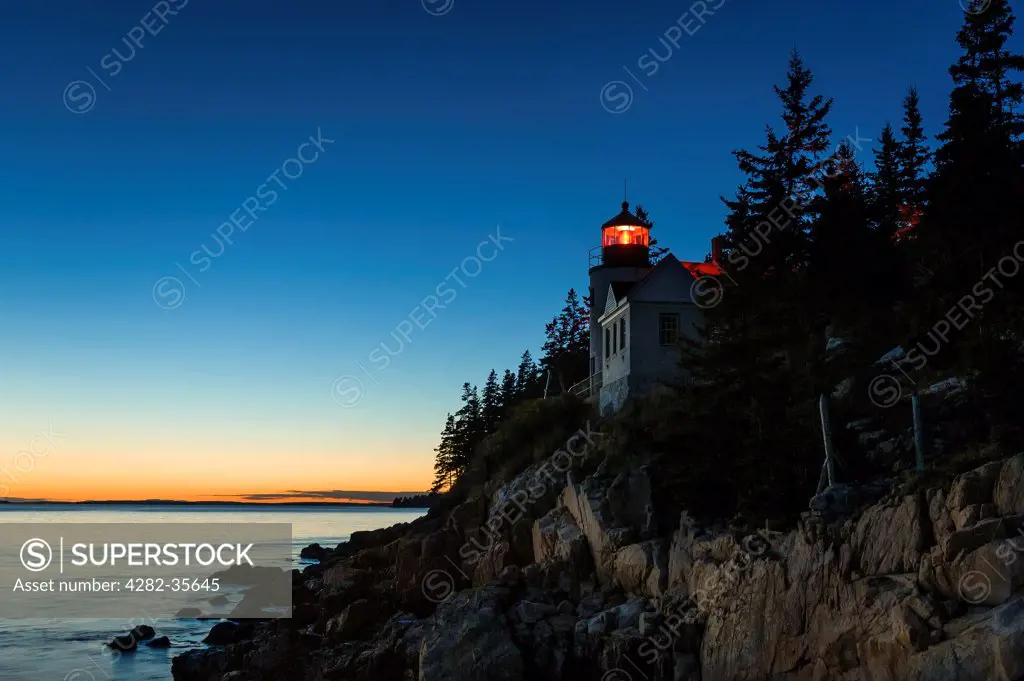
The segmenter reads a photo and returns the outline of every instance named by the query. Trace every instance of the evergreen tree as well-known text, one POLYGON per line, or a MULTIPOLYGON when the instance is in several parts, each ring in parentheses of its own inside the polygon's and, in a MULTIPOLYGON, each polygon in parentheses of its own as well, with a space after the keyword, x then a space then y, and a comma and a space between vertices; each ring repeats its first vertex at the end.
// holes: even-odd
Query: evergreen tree
MULTIPOLYGON (((669 251, 669 248, 660 246, 657 238, 652 236, 649 243, 649 251, 650 263, 652 266, 662 259, 669 251)), ((638 204, 635 208, 634 213, 640 222, 646 226, 650 231, 653 228, 654 224, 645 208, 638 204)), ((591 304, 588 301, 587 306, 591 304)))
POLYGON ((808 98, 808 91, 813 81, 813 76, 795 49, 791 56, 787 76, 787 86, 774 88, 783 105, 782 118, 785 124, 785 135, 776 149, 782 168, 781 178, 788 196, 805 197, 810 198, 819 183, 816 173, 821 161, 830 145, 831 130, 825 121, 832 108, 833 100, 819 95, 808 98))
MULTIPOLYGON (((890 231, 872 230, 866 183, 854 149, 848 142, 843 142, 823 177, 823 194, 816 202, 816 218, 811 231, 811 256, 808 271, 808 290, 814 293, 815 317, 826 320, 835 329, 839 329, 846 337, 863 339, 891 304, 894 294, 895 262, 891 255, 893 248, 890 231)), ((895 151, 895 140, 890 127, 886 126, 883 132, 881 155, 895 151)), ((898 177, 886 177, 894 168, 889 156, 879 168, 882 183, 898 182, 898 177)), ((828 380, 822 389, 835 382, 828 380)), ((876 196, 880 190, 876 179, 876 196)), ((892 184, 884 189, 892 191, 892 184)))
POLYGON ((436 452, 434 468, 435 474, 434 482, 431 488, 431 492, 439 492, 452 486, 457 470, 456 461, 458 457, 457 451, 458 445, 458 437, 454 418, 452 414, 447 414, 445 426, 441 434, 441 442, 434 451, 436 452))
POLYGON ((588 377, 589 365, 589 312, 581 303, 574 289, 569 290, 562 311, 547 324, 545 332, 546 340, 542 348, 544 354, 541 360, 541 366, 556 378, 563 393, 575 383, 588 377))
POLYGON ((789 62, 786 86, 774 88, 782 104, 783 135, 767 127, 765 143, 755 152, 743 150, 733 152, 746 179, 728 205, 723 265, 728 285, 718 305, 705 311, 705 324, 698 342, 683 342, 682 363, 692 379, 681 391, 682 412, 688 414, 681 437, 689 450, 709 453, 703 457, 688 457, 675 481, 730 508, 763 507, 769 500, 803 495, 817 480, 821 453, 806 434, 814 431, 815 367, 820 367, 826 319, 815 318, 815 308, 805 302, 812 294, 807 285, 811 227, 816 213, 826 207, 817 199, 821 194, 821 161, 828 148, 830 133, 826 118, 833 102, 820 96, 809 96, 812 74, 795 52, 789 62), (766 235, 764 225, 773 225, 766 235))
POLYGON ((990 396, 1002 395, 1004 399, 993 399, 986 408, 990 414, 1003 413, 996 419, 1019 423, 1024 412, 1016 396, 1022 379, 1017 348, 1024 338, 1024 277, 1000 277, 999 263, 1009 256, 1024 234, 1019 211, 1024 190, 1020 136, 1022 129, 1019 108, 1024 95, 1020 74, 1024 69, 1024 58, 1007 50, 1014 18, 1007 0, 986 0, 984 9, 976 2, 966 14, 956 40, 964 52, 949 70, 955 86, 950 94, 949 115, 934 155, 935 168, 928 186, 927 203, 914 248, 919 275, 910 310, 912 340, 923 339, 933 326, 966 296, 984 307, 970 312, 971 324, 957 330, 956 342, 943 344, 936 355, 928 358, 931 370, 967 372, 979 376, 977 383, 990 396), (991 295, 979 294, 979 286, 989 288, 991 295))
POLYGON ((954 108, 960 93, 965 101, 981 99, 987 103, 993 116, 992 127, 998 136, 1008 140, 1024 132, 1024 114, 1018 113, 1017 108, 1024 99, 1024 85, 1012 75, 1024 71, 1024 56, 1014 54, 1007 49, 1007 43, 1013 32, 1014 16, 1008 0, 970 0, 973 9, 965 14, 965 22, 957 37, 957 43, 966 52, 949 70, 956 86, 951 97, 951 125, 954 118, 954 108))
POLYGON ((540 396, 542 389, 540 382, 539 370, 537 365, 533 359, 529 350, 525 350, 522 355, 517 371, 516 379, 517 393, 517 401, 536 398, 540 396))
POLYGON ((511 370, 506 369, 503 376, 500 389, 501 418, 504 419, 517 401, 517 389, 516 376, 511 370))
POLYGON ((500 389, 498 384, 496 371, 492 369, 488 375, 482 395, 481 413, 483 433, 490 434, 494 432, 500 419, 502 406, 500 389))
POLYGON ((888 238, 893 238, 901 225, 902 207, 907 198, 907 181, 902 156, 906 148, 896 138, 891 125, 887 124, 882 131, 880 139, 880 147, 874 150, 875 170, 872 175, 871 198, 871 218, 876 229, 888 238))
POLYGON ((456 438, 454 467, 457 475, 461 475, 469 464, 477 446, 485 435, 481 404, 477 387, 471 386, 468 382, 463 385, 462 401, 463 405, 455 414, 455 428, 456 438))
MULTIPOLYGON (((968 12, 956 40, 964 52, 949 70, 955 85, 950 95, 949 118, 938 138, 942 145, 935 151, 935 172, 929 188, 928 209, 922 218, 917 253, 922 276, 915 306, 920 330, 930 325, 1010 252, 1021 234, 1020 197, 1024 191, 1019 140, 1020 116, 1016 111, 1022 101, 1022 84, 1013 78, 1024 69, 1024 57, 1010 53, 1006 46, 1014 20, 1007 0, 987 0, 987 10, 977 13, 968 12)), ((1017 308, 1018 296, 1011 292, 1019 286, 1019 277, 1010 282, 1007 295, 1002 293, 984 311, 990 324, 995 316, 1009 319, 1009 311, 1017 308)))
POLYGON ((904 111, 904 122, 901 130, 903 138, 898 151, 899 162, 900 184, 902 191, 901 202, 907 206, 911 212, 915 212, 921 208, 924 202, 927 176, 927 168, 931 155, 923 128, 923 120, 919 107, 919 96, 916 88, 911 87, 903 103, 904 111))

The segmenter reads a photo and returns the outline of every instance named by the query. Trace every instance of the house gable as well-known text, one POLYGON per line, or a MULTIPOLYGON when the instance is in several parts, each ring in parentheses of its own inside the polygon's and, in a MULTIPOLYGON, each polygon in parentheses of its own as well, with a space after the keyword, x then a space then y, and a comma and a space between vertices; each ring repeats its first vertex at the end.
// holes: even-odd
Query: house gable
POLYGON ((614 291, 614 285, 609 284, 605 307, 602 313, 602 317, 613 311, 618 305, 614 291))
POLYGON ((631 303, 654 302, 693 303, 691 292, 691 288, 695 280, 692 274, 672 254, 667 254, 638 285, 631 290, 628 297, 631 303))

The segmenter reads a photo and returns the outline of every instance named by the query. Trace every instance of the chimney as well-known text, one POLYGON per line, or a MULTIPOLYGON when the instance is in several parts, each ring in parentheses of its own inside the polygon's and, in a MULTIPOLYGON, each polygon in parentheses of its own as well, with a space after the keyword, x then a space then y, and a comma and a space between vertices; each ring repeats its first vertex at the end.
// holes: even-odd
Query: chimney
POLYGON ((711 244, 711 261, 716 264, 720 263, 722 254, 721 249, 721 236, 712 237, 711 244))

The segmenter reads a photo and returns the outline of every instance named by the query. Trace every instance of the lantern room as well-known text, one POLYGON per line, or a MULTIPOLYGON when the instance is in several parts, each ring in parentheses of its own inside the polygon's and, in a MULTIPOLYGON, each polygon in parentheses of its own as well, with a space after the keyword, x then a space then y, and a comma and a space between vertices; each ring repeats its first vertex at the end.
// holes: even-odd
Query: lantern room
POLYGON ((624 200, 620 213, 602 225, 602 264, 606 266, 628 266, 645 267, 649 265, 649 227, 629 211, 629 203, 624 200))

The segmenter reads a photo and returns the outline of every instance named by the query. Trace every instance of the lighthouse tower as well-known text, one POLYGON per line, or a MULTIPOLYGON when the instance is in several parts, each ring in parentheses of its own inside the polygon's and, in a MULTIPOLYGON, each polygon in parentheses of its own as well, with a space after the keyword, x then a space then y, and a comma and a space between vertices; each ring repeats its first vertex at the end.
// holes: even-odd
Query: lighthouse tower
POLYGON ((591 309, 590 318, 590 371, 591 377, 603 368, 602 336, 598 320, 604 314, 609 287, 613 284, 629 285, 640 280, 651 271, 649 252, 650 244, 649 229, 629 209, 629 202, 623 201, 620 213, 603 224, 601 246, 591 251, 589 268, 591 309))

